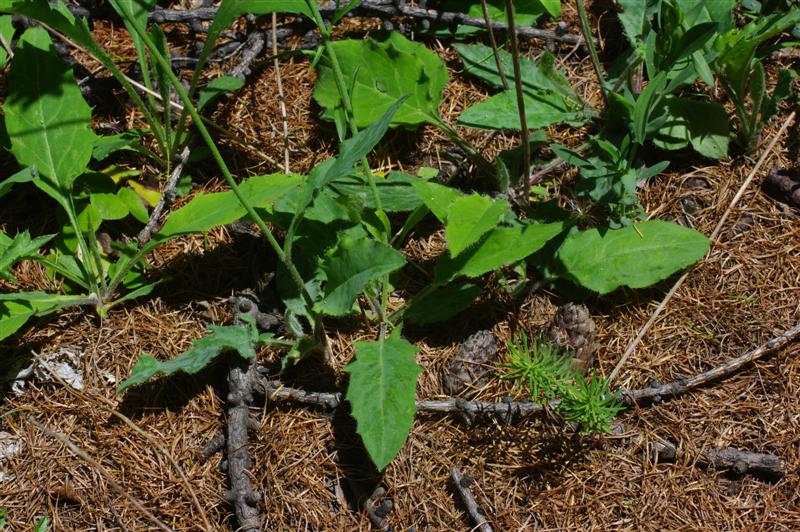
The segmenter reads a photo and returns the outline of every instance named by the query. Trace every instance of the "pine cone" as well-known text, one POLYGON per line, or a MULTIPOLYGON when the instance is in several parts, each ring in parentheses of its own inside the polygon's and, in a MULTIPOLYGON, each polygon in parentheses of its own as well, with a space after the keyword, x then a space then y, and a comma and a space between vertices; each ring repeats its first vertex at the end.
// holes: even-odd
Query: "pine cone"
POLYGON ((578 370, 583 370, 592 366, 594 359, 596 326, 586 306, 579 304, 568 303, 558 308, 547 330, 547 337, 550 342, 564 350, 569 355, 573 356, 573 367, 578 370))
POLYGON ((444 377, 444 390, 448 395, 455 396, 462 394, 470 388, 480 388, 486 385, 490 380, 492 373, 491 363, 497 359, 497 344, 493 333, 488 330, 481 330, 468 337, 462 344, 458 352, 451 358, 446 367, 444 377))

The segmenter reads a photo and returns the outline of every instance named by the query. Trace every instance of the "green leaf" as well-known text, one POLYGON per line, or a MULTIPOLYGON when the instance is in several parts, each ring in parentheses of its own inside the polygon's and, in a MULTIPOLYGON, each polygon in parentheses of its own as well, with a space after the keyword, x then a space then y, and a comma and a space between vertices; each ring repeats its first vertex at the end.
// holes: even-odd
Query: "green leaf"
POLYGON ((4 294, 0 293, 0 340, 5 339, 24 325, 31 317, 45 315, 67 306, 85 304, 89 301, 84 297, 78 296, 68 296, 35 291, 33 292, 20 292, 4 294))
POLYGON ((115 135, 99 136, 96 137, 92 153, 92 158, 98 161, 102 161, 114 152, 122 150, 128 150, 147 153, 139 143, 143 131, 139 130, 130 130, 115 135))
MULTIPOLYGON (((335 51, 340 63, 346 86, 351 88, 350 98, 352 102, 354 118, 357 127, 363 128, 379 119, 393 103, 403 97, 407 97, 394 116, 391 125, 414 128, 423 123, 435 123, 439 116, 438 108, 441 101, 442 91, 448 80, 447 70, 442 60, 437 55, 422 44, 413 42, 395 31, 380 39, 370 37, 365 40, 340 40, 329 44, 335 51)), ((344 108, 335 80, 333 71, 325 56, 317 67, 318 77, 312 96, 323 109, 322 118, 333 121, 337 118, 344 121, 344 108)))
POLYGON ((107 193, 96 193, 90 195, 90 202, 97 210, 102 220, 117 220, 125 218, 130 213, 125 201, 119 198, 117 194, 107 193))
MULTIPOLYGON (((384 212, 411 212, 423 204, 412 184, 424 180, 418 177, 392 170, 385 178, 374 176, 379 198, 384 212)), ((357 196, 362 200, 365 207, 372 209, 376 208, 371 192, 365 178, 354 176, 347 176, 335 180, 330 183, 330 187, 338 193, 357 196)))
MULTIPOLYGON (((474 128, 520 130, 519 114, 515 92, 510 90, 493 96, 466 109, 460 116, 458 120, 458 124, 474 128)), ((524 96, 525 112, 528 129, 537 129, 560 123, 581 123, 585 121, 585 114, 571 109, 560 94, 552 92, 538 94, 534 96, 526 92, 524 96)))
POLYGON ((231 76, 222 76, 211 81, 206 86, 199 90, 197 108, 200 111, 211 102, 229 92, 234 92, 239 89, 244 85, 244 80, 231 76))
POLYGON ((142 384, 158 374, 171 375, 179 371, 191 374, 196 374, 205 368, 220 354, 227 351, 234 351, 244 358, 252 358, 256 355, 254 338, 257 334, 252 324, 245 327, 235 325, 225 326, 209 325, 210 334, 193 342, 193 347, 183 353, 174 359, 160 361, 149 355, 141 355, 131 372, 131 377, 121 383, 117 391, 118 395, 130 386, 142 384))
POLYGON ((31 168, 26 167, 0 182, 0 197, 6 195, 11 189, 14 184, 19 183, 30 182, 34 180, 34 176, 31 172, 31 168))
POLYGON ((7 98, 3 106, 6 125, 11 142, 11 150, 20 164, 35 168, 40 177, 34 181, 43 180, 47 185, 45 190, 59 201, 70 188, 75 178, 83 172, 90 159, 95 138, 91 128, 91 109, 84 100, 70 69, 54 54, 49 34, 42 28, 30 28, 21 37, 9 74, 7 98))
POLYGON ((510 209, 507 200, 495 201, 488 197, 477 194, 473 194, 468 196, 460 197, 448 207, 446 223, 446 238, 451 256, 456 257, 467 248, 476 242, 486 233, 497 226, 510 209))
POLYGON ((470 306, 481 293, 481 288, 473 284, 468 283, 460 285, 449 285, 437 288, 417 299, 412 300, 404 315, 406 319, 418 324, 427 324, 446 320, 470 306))
POLYGON ((435 183, 419 181, 413 183, 414 188, 419 196, 419 197, 437 218, 440 222, 445 223, 451 205, 464 195, 456 189, 435 183))
MULTIPOLYGON (((237 221, 247 214, 232 191, 223 192, 197 195, 188 203, 171 214, 159 232, 153 235, 150 245, 156 245, 179 235, 207 231, 215 227, 237 221)), ((247 197, 256 208, 268 208, 278 198, 289 191, 299 183, 300 177, 295 175, 273 174, 269 175, 255 176, 240 184, 241 193, 247 197)))
POLYGON ((373 462, 379 470, 383 470, 402 447, 410 430, 416 410, 415 401, 416 380, 423 370, 415 361, 416 347, 400 337, 399 329, 395 329, 391 337, 372 342, 355 342, 356 358, 343 370, 351 375, 346 398, 352 404, 352 414, 357 422, 357 430, 373 462))
POLYGON ((155 5, 155 0, 111 0, 110 2, 115 11, 120 15, 133 43, 138 58, 142 61, 147 57, 144 43, 139 35, 135 30, 131 21, 138 22, 139 27, 146 28, 149 13, 152 11, 155 5))
MULTIPOLYGON (((517 26, 535 26, 540 19, 547 13, 554 18, 558 18, 560 14, 560 0, 514 0, 515 19, 517 26)), ((464 13, 468 16, 483 20, 484 16, 480 1, 450 0, 442 5, 441 9, 444 11, 464 13)), ((450 25, 441 24, 436 26, 433 32, 436 36, 461 38, 486 31, 482 28, 463 24, 459 25, 453 30, 450 25)), ((487 0, 487 7, 490 19, 502 23, 506 23, 507 19, 505 0, 487 0)))
POLYGON ((655 78, 651 80, 636 100, 632 117, 633 122, 632 129, 634 140, 640 145, 644 143, 647 138, 648 128, 651 116, 656 108, 660 100, 667 81, 667 72, 660 72, 655 78))
POLYGON ((15 283, 16 279, 10 272, 11 267, 20 260, 33 257, 40 248, 57 235, 46 235, 31 239, 27 230, 22 233, 16 235, 9 245, 0 244, 0 277, 15 283))
POLYGON ((597 229, 572 233, 567 237, 557 253, 570 278, 585 287, 602 294, 608 293, 621 286, 640 288, 652 285, 701 259, 709 249, 710 241, 706 236, 692 229, 659 220, 653 220, 618 229, 601 232, 597 229))
MULTIPOLYGON (((564 75, 553 67, 553 55, 546 51, 540 60, 541 67, 534 61, 525 57, 520 57, 520 75, 523 92, 533 95, 548 92, 555 92, 569 98, 575 102, 581 101, 564 75)), ((454 44, 467 73, 479 78, 499 89, 504 89, 499 71, 491 47, 479 44, 454 44)), ((512 54, 500 48, 499 52, 500 62, 509 84, 513 85, 515 79, 512 54)))
POLYGON ((658 0, 618 0, 617 4, 621 7, 622 11, 618 13, 618 17, 623 27, 625 34, 633 47, 637 48, 644 35, 649 31, 650 27, 649 21, 652 16, 658 9, 659 4, 658 0))
POLYGON ((325 275, 322 300, 315 304, 315 310, 331 315, 338 316, 350 313, 358 296, 369 282, 377 280, 383 276, 402 267, 406 262, 402 254, 390 246, 366 237, 356 239, 346 236, 341 238, 336 248, 324 259, 321 268, 325 275))
POLYGON ((663 149, 679 149, 691 143, 694 150, 706 157, 717 159, 727 157, 730 137, 728 113, 721 104, 698 101, 688 98, 670 96, 666 99, 665 108, 668 118, 662 127, 657 132, 652 142, 663 149))
POLYGON ((117 196, 121 202, 123 202, 131 215, 138 221, 142 223, 146 223, 149 221, 149 217, 147 209, 138 194, 132 189, 127 187, 123 187, 117 192, 117 196))
POLYGON ((478 244, 454 258, 448 253, 439 260, 436 267, 435 283, 443 284, 461 276, 476 277, 523 259, 540 249, 545 243, 563 230, 563 224, 559 222, 547 224, 532 224, 514 227, 499 227, 494 229, 478 244))

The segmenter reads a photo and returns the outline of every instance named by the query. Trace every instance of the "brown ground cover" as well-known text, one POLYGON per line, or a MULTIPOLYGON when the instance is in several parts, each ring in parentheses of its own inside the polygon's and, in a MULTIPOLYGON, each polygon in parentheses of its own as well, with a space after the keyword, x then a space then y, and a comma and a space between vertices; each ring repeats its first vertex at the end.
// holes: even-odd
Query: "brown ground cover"
MULTIPOLYGON (((471 427, 445 415, 419 414, 404 448, 383 474, 382 481, 394 505, 387 522, 395 530, 470 530, 471 524, 449 483, 450 468, 457 467, 476 479, 471 488, 494 530, 800 530, 800 346, 791 344, 726 378, 677 399, 621 413, 617 433, 599 437, 581 437, 549 418, 530 418, 510 424, 489 417, 471 427), (784 461, 786 476, 772 481, 705 470, 695 463, 704 450, 728 447, 775 454, 784 461), (649 452, 658 440, 672 441, 680 449, 675 463, 654 463, 649 452)), ((86 387, 79 393, 58 382, 29 382, 21 396, 6 390, 0 403, 0 429, 19 439, 22 450, 0 464, 0 508, 7 509, 11 530, 29 530, 38 516, 49 515, 54 530, 142 530, 154 527, 134 504, 114 490, 114 482, 174 530, 225 530, 234 522, 223 494, 228 482, 219 469, 219 454, 204 462, 197 454, 224 426, 224 366, 217 365, 196 376, 165 379, 117 396, 114 385, 127 377, 140 352, 173 358, 203 334, 205 323, 229 323, 228 296, 250 285, 253 267, 224 228, 204 235, 182 238, 157 250, 150 259, 157 273, 172 277, 149 298, 112 310, 106 319, 76 309, 33 323, 1 345, 3 360, 70 350, 78 355, 86 387), (78 457, 65 443, 38 429, 29 416, 77 444, 94 462, 78 457)), ((758 345, 795 325, 800 317, 800 255, 798 211, 767 196, 759 186, 768 164, 735 208, 708 256, 696 266, 622 370, 617 385, 635 388, 695 375, 758 345)), ((367 530, 372 525, 364 513, 348 507, 363 468, 348 416, 287 403, 268 403, 253 413, 261 427, 251 434, 252 475, 268 530, 367 530)), ((403 332, 420 348, 418 398, 443 398, 441 374, 447 360, 469 334, 489 328, 504 342, 516 331, 537 332, 565 300, 545 290, 514 301, 488 283, 478 304, 443 327, 409 327, 403 332)), ((678 161, 642 189, 643 204, 652 217, 679 221, 710 235, 756 159, 738 155, 718 164, 678 161)), ((214 117, 255 149, 226 144, 226 156, 240 177, 280 170, 273 162, 283 159, 282 126, 272 62, 253 72, 245 88, 223 105, 214 117)), ((279 63, 286 94, 292 170, 302 173, 335 150, 333 127, 319 122, 310 97, 314 79, 305 59, 293 58, 279 63)), ((674 277, 648 290, 617 292, 585 302, 598 326, 597 369, 607 375, 674 281, 674 277)), ((450 144, 437 130, 426 126, 415 132, 391 131, 370 159, 377 168, 410 170, 441 161, 450 144)), ((334 388, 353 353, 352 343, 375 334, 360 321, 341 320, 330 325, 336 373, 326 384, 310 363, 292 371, 294 385, 319 390, 321 384, 334 388)), ((461 74, 456 56, 446 42, 428 41, 447 61, 451 77, 440 112, 452 124, 465 107, 485 97, 486 89, 461 74)), ((20 189, 4 200, 0 226, 7 229, 29 224, 36 233, 54 223, 49 214, 36 211, 46 202, 34 191, 20 189)), ((585 98, 597 101, 598 94, 587 55, 566 47, 558 50, 571 80, 585 98)), ((442 250, 442 233, 417 234, 404 251, 409 258, 426 264, 442 250)), ((797 165, 798 125, 793 125, 778 143, 768 162, 785 168, 797 165)), ((514 137, 464 129, 463 134, 490 158, 515 141, 514 137)), ((37 263, 20 264, 16 275, 30 290, 53 287, 37 263)), ((222 181, 211 167, 191 167, 201 190, 220 189, 222 181)), ((513 392, 506 382, 494 381, 475 397, 496 402, 513 392)), ((578 144, 585 132, 552 129, 550 136, 563 143, 578 144)), ((762 133, 762 150, 789 114, 785 108, 762 133)), ((258 355, 264 364, 275 364, 279 354, 266 350, 258 355)), ((342 31, 360 32, 377 24, 369 20, 342 31)), ((768 62, 772 78, 780 61, 791 67, 791 57, 768 62)), ((98 26, 98 36, 111 42, 112 27, 98 26)), ((542 48, 530 41, 524 52, 535 57, 542 48)), ((555 183, 571 175, 552 175, 555 183)))

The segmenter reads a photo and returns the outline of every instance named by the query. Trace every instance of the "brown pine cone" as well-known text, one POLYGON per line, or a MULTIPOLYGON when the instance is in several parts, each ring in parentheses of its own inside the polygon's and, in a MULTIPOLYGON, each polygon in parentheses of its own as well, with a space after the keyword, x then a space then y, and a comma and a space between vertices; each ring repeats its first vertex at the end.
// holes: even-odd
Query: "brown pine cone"
POLYGON ((481 330, 468 337, 462 344, 460 349, 448 362, 444 372, 443 385, 445 393, 452 396, 460 395, 472 388, 481 388, 488 383, 492 375, 492 364, 497 358, 498 351, 496 340, 492 332, 488 330, 481 330))
POLYGON ((547 339, 573 357, 573 367, 577 370, 584 370, 592 366, 594 361, 596 326, 586 306, 579 304, 568 303, 558 308, 547 330, 547 339))

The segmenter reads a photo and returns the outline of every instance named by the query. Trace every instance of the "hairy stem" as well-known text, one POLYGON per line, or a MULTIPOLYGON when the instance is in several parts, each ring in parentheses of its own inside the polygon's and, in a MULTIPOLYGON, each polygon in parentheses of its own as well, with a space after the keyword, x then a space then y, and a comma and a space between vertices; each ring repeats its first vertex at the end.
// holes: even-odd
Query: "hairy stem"
POLYGON ((515 90, 520 121, 523 156, 523 176, 516 176, 518 182, 519 192, 523 194, 527 202, 530 203, 530 196, 527 191, 527 186, 530 176, 531 157, 527 122, 521 76, 521 70, 519 58, 519 51, 516 33, 516 28, 514 8, 512 0, 506 0, 507 21, 509 26, 509 40, 511 45, 511 49, 514 74, 515 90))

